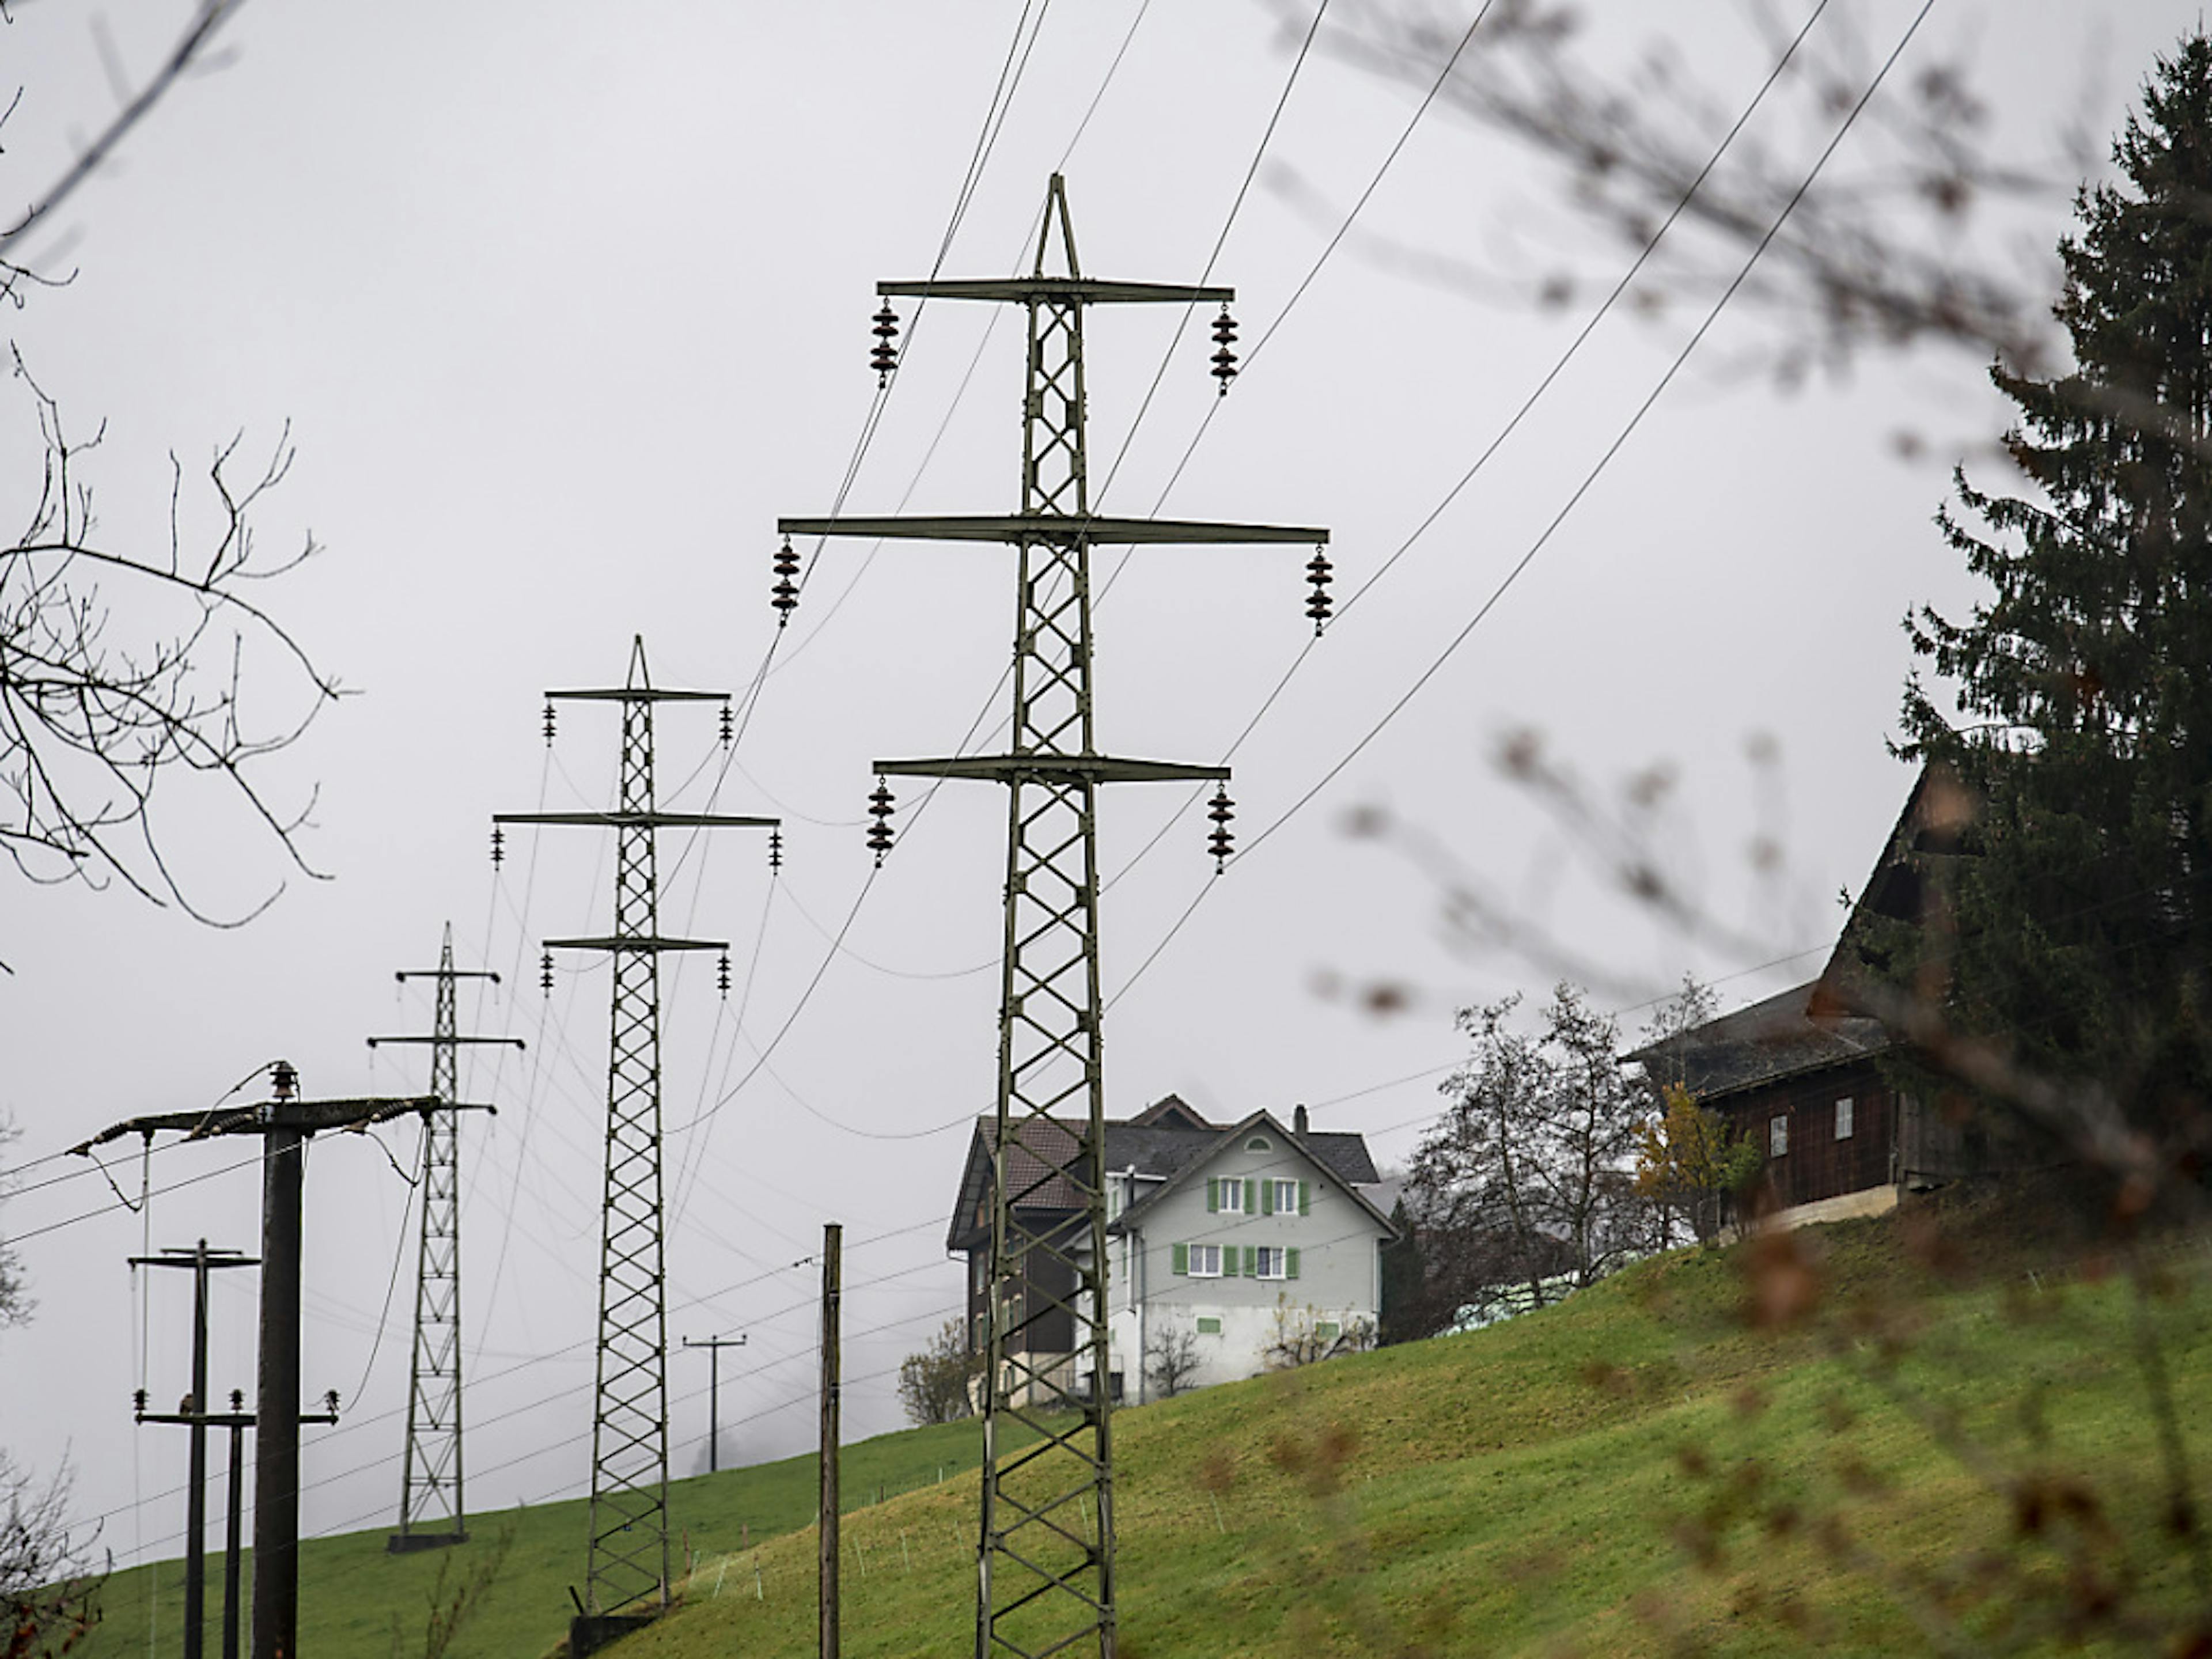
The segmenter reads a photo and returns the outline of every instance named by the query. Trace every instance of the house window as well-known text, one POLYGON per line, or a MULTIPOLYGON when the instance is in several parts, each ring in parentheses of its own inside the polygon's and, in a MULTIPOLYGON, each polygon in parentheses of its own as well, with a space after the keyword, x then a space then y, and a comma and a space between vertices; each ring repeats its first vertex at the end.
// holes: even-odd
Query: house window
POLYGON ((1227 1178, 1210 1178, 1208 1182, 1209 1210, 1234 1214, 1245 1212, 1245 1182, 1231 1176, 1227 1178))
POLYGON ((1835 1121, 1834 1136, 1838 1140, 1852 1138, 1855 1128, 1855 1103, 1852 1098, 1839 1098, 1835 1103, 1835 1121))
POLYGON ((1222 1275, 1222 1248, 1217 1244, 1193 1244, 1188 1247, 1188 1273, 1190 1276, 1205 1277, 1218 1277, 1222 1275))
POLYGON ((1200 1334, 1220 1334, 1223 1322, 1218 1316, 1199 1316, 1196 1322, 1196 1330, 1200 1334))
POLYGON ((1770 1157, 1779 1158, 1787 1154, 1789 1148, 1788 1120, 1787 1115, 1775 1115, 1770 1121, 1770 1157))
POLYGON ((1338 1323, 1328 1322, 1322 1322, 1315 1325, 1315 1335, 1319 1340, 1326 1341, 1333 1340, 1339 1336, 1340 1328, 1338 1323))
POLYGON ((1248 1139, 1244 1147, 1248 1152, 1266 1153, 1272 1151, 1272 1143, 1264 1136, 1255 1135, 1248 1139))
POLYGON ((1270 1182, 1273 1212, 1279 1214, 1297 1214, 1302 1212, 1301 1196, 1302 1183, 1294 1179, 1285 1180, 1278 1179, 1270 1182))
POLYGON ((1256 1276, 1264 1279, 1286 1277, 1285 1251, 1280 1247, 1258 1247, 1255 1252, 1256 1276))

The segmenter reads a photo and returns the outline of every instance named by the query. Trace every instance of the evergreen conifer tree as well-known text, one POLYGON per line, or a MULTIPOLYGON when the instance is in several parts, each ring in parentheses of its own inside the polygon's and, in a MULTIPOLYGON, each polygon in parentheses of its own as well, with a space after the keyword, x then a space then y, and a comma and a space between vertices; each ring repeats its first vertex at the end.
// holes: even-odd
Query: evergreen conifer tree
POLYGON ((1953 1029, 1999 1043, 2024 1071, 2105 1092, 2143 1127, 2191 1138, 2212 1068, 2212 43, 2201 32, 2159 60, 2113 151, 2119 179, 2078 192, 2076 231, 2059 244, 2065 283, 2054 313, 2071 338, 2072 370, 2045 380, 1993 369, 1994 381, 2020 410, 2005 446, 2032 489, 2018 495, 1983 492, 1956 474, 1956 506, 1938 514, 1942 531, 1994 592, 1959 623, 1924 609, 1906 623, 1916 649, 1955 690, 1960 720, 1946 718, 1916 672, 1904 698, 1905 754, 1949 768, 1972 805, 1956 860, 1941 860, 1955 927, 1891 933, 1890 973, 1927 987, 1936 966, 1953 1029))

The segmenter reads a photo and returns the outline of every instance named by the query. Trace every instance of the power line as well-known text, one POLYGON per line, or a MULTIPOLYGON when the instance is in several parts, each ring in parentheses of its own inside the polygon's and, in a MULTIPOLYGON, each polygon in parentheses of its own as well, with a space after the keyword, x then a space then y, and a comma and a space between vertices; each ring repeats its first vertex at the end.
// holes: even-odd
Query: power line
MULTIPOLYGON (((1754 94, 1677 202, 1559 357, 1466 472, 1395 550, 1346 599, 1338 613, 1339 623, 1427 532, 1524 421, 1625 294, 1774 87, 1829 3, 1819 0, 1754 94)), ((1250 369, 1344 239, 1445 85, 1490 9, 1492 0, 1485 0, 1405 128, 1315 262, 1249 354, 1244 368, 1250 369)), ((1308 638, 1222 755, 1224 763, 1234 757, 1311 657, 1318 641, 1308 638)), ((1157 513, 1181 477, 1222 405, 1218 399, 1208 409, 1153 504, 1157 513)), ((1107 884, 1116 883, 1146 857, 1202 792, 1194 791, 1164 818, 1159 829, 1107 884)), ((1099 590, 1102 605, 1127 564, 1126 553, 1099 590)), ((1177 930, 1202 899, 1203 889, 1175 925, 1177 930)))
MULTIPOLYGON (((1330 0, 1319 0, 1312 21, 1301 41, 1288 75, 1199 278, 1198 285, 1204 286, 1218 262, 1276 131, 1328 9, 1330 0)), ((1195 308, 1194 303, 1182 309, 1176 330, 1097 492, 1101 502, 1107 497, 1170 365, 1195 308)))
MULTIPOLYGON (((1352 763, 1437 675, 1533 562, 1614 459, 1711 330, 1895 64, 1936 3, 1926 0, 1911 24, 1721 295, 1654 386, 1544 529, 1435 659, 1359 739, 1284 811, 1248 840, 1236 859, 1248 857, 1307 805, 1352 763)), ((1212 888, 1202 888, 1109 1002, 1109 1008, 1137 981, 1188 922, 1212 888)), ((1417 539, 1443 510, 1442 503, 1414 533, 1417 539)), ((1497 447, 1495 442, 1476 463, 1478 468, 1497 447)), ((1464 483, 1464 478, 1446 498, 1446 504, 1464 483)))

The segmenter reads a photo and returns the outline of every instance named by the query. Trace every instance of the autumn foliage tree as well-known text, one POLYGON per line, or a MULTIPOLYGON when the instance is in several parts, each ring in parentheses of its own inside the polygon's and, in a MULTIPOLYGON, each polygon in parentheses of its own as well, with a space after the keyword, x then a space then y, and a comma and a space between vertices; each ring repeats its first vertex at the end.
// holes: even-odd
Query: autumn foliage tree
POLYGON ((1686 1088, 1673 1085, 1664 1090, 1662 1110, 1639 1127, 1635 1191, 1653 1207, 1661 1249, 1672 1245, 1677 1218, 1701 1245, 1721 1240, 1730 1223, 1734 1197, 1758 1172, 1763 1161, 1758 1145, 1732 1132, 1722 1115, 1700 1106, 1686 1088))

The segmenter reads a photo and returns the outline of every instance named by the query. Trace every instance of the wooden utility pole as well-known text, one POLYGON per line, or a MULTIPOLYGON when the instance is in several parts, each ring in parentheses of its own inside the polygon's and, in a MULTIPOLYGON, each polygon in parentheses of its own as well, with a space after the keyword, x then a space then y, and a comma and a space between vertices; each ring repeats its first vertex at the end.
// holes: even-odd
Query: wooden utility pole
POLYGON ((839 1401, 841 1381, 842 1225, 832 1223, 824 1225, 821 1327, 819 1587, 819 1659, 840 1659, 839 1592, 839 1401))
POLYGON ((434 1097, 299 1100, 297 1072, 288 1061, 272 1066, 272 1099, 245 1108, 147 1115, 115 1124, 73 1150, 88 1156, 92 1147, 127 1134, 175 1130, 193 1139, 228 1134, 258 1135, 263 1146, 263 1230, 257 1408, 251 1419, 256 1429, 252 1659, 296 1659, 300 1426, 304 1420, 300 1407, 302 1201, 305 1147, 317 1131, 359 1130, 408 1113, 426 1114, 444 1104, 434 1097))
POLYGON ((192 1249, 167 1248, 157 1256, 129 1258, 132 1267, 190 1268, 195 1276, 191 1389, 177 1413, 148 1413, 142 1389, 135 1420, 183 1424, 190 1428, 183 1651, 185 1659, 202 1659, 204 1640, 207 1430, 221 1419, 208 1412, 208 1327, 210 1274, 219 1268, 257 1267, 258 1261, 228 1249, 211 1249, 204 1237, 192 1249))
POLYGON ((709 1474, 718 1473, 719 1468, 719 1354, 723 1347, 740 1347, 746 1345, 747 1337, 741 1334, 733 1338, 714 1337, 696 1341, 687 1336, 681 1339, 683 1347, 708 1350, 710 1360, 710 1407, 709 1474))
POLYGON ((222 1632, 222 1659, 240 1659, 242 1549, 243 1480, 242 1434, 252 1420, 244 1413, 242 1391, 234 1389, 230 1395, 232 1412, 228 1425, 229 1431, 222 1632))

